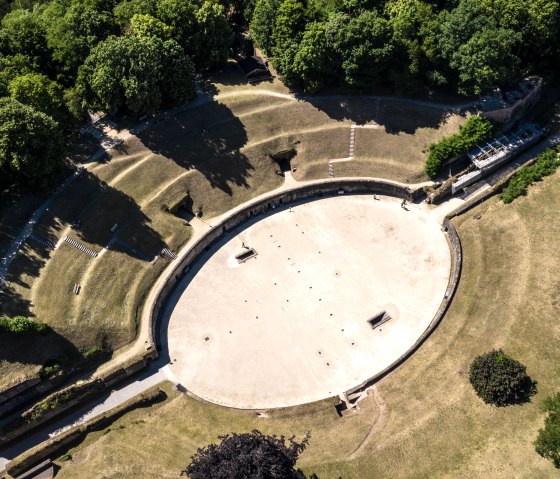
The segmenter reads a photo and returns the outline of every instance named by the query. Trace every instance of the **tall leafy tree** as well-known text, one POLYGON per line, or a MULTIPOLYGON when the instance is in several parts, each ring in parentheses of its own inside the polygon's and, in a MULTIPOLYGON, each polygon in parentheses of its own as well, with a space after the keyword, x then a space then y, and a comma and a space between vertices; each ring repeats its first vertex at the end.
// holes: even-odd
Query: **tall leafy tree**
POLYGON ((15 185, 27 188, 46 188, 52 183, 54 176, 63 164, 64 154, 62 136, 57 124, 51 117, 11 98, 0 98, 0 183, 7 188, 15 185))
POLYGON ((123 0, 115 6, 113 11, 116 23, 122 27, 126 26, 130 21, 133 16, 137 14, 142 15, 150 15, 155 17, 157 14, 157 0, 123 0))
POLYGON ((449 61, 457 50, 473 36, 477 32, 487 28, 491 28, 495 26, 493 18, 488 13, 486 6, 478 0, 460 0, 458 6, 449 12, 444 10, 440 16, 440 26, 438 34, 438 40, 439 48, 444 58, 449 61))
POLYGON ((301 0, 283 0, 276 12, 276 19, 273 31, 273 39, 274 45, 273 54, 276 58, 280 56, 289 48, 295 44, 297 45, 302 38, 306 23, 306 6, 301 0))
POLYGON ((10 96, 22 103, 33 107, 37 110, 46 114, 58 122, 62 127, 68 118, 65 109, 64 94, 61 86, 44 75, 39 73, 28 73, 23 75, 15 77, 9 84, 8 89, 10 96))
POLYGON ((73 78, 77 73, 78 68, 83 63, 93 47, 110 35, 118 31, 111 13, 106 11, 99 11, 83 2, 74 2, 68 7, 65 0, 54 0, 44 13, 44 20, 46 25, 48 46, 53 50, 53 58, 61 64, 66 74, 73 78))
POLYGON ((196 8, 194 3, 182 0, 159 0, 157 4, 157 10, 156 17, 171 27, 172 31, 172 37, 180 46, 184 48, 186 53, 192 58, 196 57, 196 48, 193 40, 197 32, 197 27, 196 8))
POLYGON ((528 2, 528 23, 523 36, 523 48, 524 60, 545 67, 551 64, 555 65, 560 51, 560 46, 558 40, 560 33, 560 3, 556 0, 536 0, 528 2))
POLYGON ((509 85, 519 78, 520 60, 515 51, 521 40, 521 35, 512 30, 486 28, 474 34, 474 35, 452 55, 450 65, 459 71, 459 92, 467 94, 479 94, 484 87, 494 84, 509 85))
POLYGON ((420 0, 390 0, 385 7, 385 12, 394 35, 395 57, 391 69, 393 73, 393 78, 396 84, 411 87, 423 85, 432 78, 434 70, 440 69, 441 56, 437 47, 437 37, 436 33, 439 25, 433 6, 420 0))
POLYGON ((172 35, 172 29, 166 24, 149 14, 136 14, 130 19, 130 23, 127 32, 132 35, 138 36, 155 37, 165 40, 171 39, 172 35))
POLYGON ((275 29, 276 19, 276 12, 280 4, 280 0, 257 0, 252 16, 250 27, 251 34, 258 46, 269 56, 273 53, 274 42, 273 33, 275 29))
POLYGON ((30 58, 22 54, 18 54, 10 56, 0 57, 0 96, 9 96, 8 87, 9 83, 16 77, 22 75, 33 72, 34 70, 34 66, 31 62, 30 58))
POLYGON ((392 33, 388 22, 375 11, 364 11, 356 18, 337 16, 329 18, 331 25, 326 29, 333 38, 333 46, 341 61, 342 69, 344 73, 344 82, 351 88, 365 88, 387 81, 386 75, 392 59, 394 50, 392 40, 392 33))
POLYGON ((196 48, 196 58, 194 59, 196 64, 207 67, 214 67, 226 61, 230 53, 234 37, 233 32, 228 22, 223 6, 210 1, 205 1, 196 13, 197 31, 195 38, 196 48))
POLYGON ((331 60, 332 53, 327 41, 326 30, 326 25, 322 22, 312 22, 307 26, 292 65, 294 77, 296 76, 306 92, 314 92, 326 86, 333 79, 333 71, 336 67, 331 60))
POLYGON ((194 80, 194 69, 191 62, 177 43, 172 40, 164 41, 156 37, 127 35, 122 37, 110 37, 93 49, 79 73, 78 86, 82 96, 87 99, 90 105, 104 110, 117 111, 126 108, 138 114, 153 113, 163 107, 179 104, 193 97, 195 93, 194 80))
POLYGON ((15 10, 5 15, 2 20, 0 32, 0 53, 6 56, 10 56, 18 54, 22 55, 28 58, 33 67, 37 69, 47 69, 50 62, 50 53, 47 47, 46 34, 41 18, 41 9, 37 8, 32 11, 21 9, 15 10))

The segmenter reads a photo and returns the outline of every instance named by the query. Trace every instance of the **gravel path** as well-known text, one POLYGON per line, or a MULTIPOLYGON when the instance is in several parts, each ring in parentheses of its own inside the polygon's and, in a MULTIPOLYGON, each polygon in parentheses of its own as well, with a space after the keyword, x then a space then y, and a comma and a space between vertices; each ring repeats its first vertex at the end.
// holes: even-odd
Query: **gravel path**
POLYGON ((152 363, 149 368, 119 386, 115 389, 83 407, 66 415, 60 419, 42 428, 0 450, 0 471, 2 471, 10 460, 45 441, 73 427, 81 424, 122 404, 163 381, 169 380, 175 383, 177 382, 165 361, 161 359, 152 363))

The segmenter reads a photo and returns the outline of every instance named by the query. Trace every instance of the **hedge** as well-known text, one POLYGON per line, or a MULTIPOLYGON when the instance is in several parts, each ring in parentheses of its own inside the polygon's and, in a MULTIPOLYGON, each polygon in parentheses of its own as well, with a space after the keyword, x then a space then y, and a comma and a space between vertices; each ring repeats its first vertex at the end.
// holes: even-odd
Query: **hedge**
POLYGON ((21 316, 16 316, 12 318, 5 316, 0 316, 0 333, 9 333, 21 335, 40 334, 45 334, 50 331, 50 327, 45 323, 21 316))
POLYGON ((425 165, 425 171, 428 176, 432 177, 438 174, 442 166, 451 159, 465 153, 480 142, 489 138, 493 135, 497 128, 495 123, 481 116, 471 116, 464 125, 460 127, 459 132, 451 136, 442 138, 440 141, 429 145, 429 155, 425 165))
POLYGON ((501 197, 505 204, 510 203, 516 198, 524 194, 530 185, 546 176, 552 175, 560 164, 560 160, 556 149, 550 149, 542 153, 532 165, 525 166, 512 176, 507 186, 503 191, 501 197))

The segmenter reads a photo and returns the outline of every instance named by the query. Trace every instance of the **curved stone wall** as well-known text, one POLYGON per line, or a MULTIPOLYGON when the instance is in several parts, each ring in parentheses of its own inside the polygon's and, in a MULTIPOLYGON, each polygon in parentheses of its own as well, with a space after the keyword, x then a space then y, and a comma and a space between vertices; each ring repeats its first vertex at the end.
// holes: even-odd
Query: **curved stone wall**
MULTIPOLYGON (((172 270, 168 272, 165 280, 150 307, 149 317, 152 340, 159 348, 160 340, 158 332, 162 314, 169 298, 178 282, 203 253, 226 232, 255 216, 263 213, 281 204, 287 204, 300 200, 339 194, 380 194, 393 196, 411 201, 421 198, 424 194, 422 189, 414 190, 393 182, 368 179, 340 179, 324 180, 265 195, 235 209, 223 219, 214 224, 210 230, 180 254, 172 270)), ((448 308, 458 283, 461 269, 462 254, 460 241, 455 229, 448 219, 444 219, 442 227, 447 234, 452 260, 450 278, 443 301, 429 326, 411 348, 389 367, 345 393, 350 400, 395 369, 416 351, 438 325, 448 308)))
POLYGON ((442 227, 446 233, 452 257, 451 271, 448 285, 442 302, 436 314, 428 327, 409 350, 395 361, 392 365, 355 387, 345 392, 346 397, 351 400, 358 396, 364 391, 398 367, 418 349, 435 329, 441 321, 447 311, 452 300, 459 281, 462 264, 462 250, 460 240, 455 228, 450 221, 446 218, 443 223, 442 227))

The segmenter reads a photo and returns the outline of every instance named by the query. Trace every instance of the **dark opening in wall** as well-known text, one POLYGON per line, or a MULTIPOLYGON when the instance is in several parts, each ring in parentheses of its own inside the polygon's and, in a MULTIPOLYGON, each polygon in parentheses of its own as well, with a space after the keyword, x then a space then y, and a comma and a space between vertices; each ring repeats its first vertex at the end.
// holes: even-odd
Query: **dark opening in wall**
POLYGON ((390 320, 391 318, 390 314, 389 314, 385 311, 381 312, 368 320, 373 330, 390 320))
POLYGON ((252 248, 251 248, 238 255, 236 255, 236 258, 239 263, 242 263, 253 257, 257 256, 257 251, 252 248))

